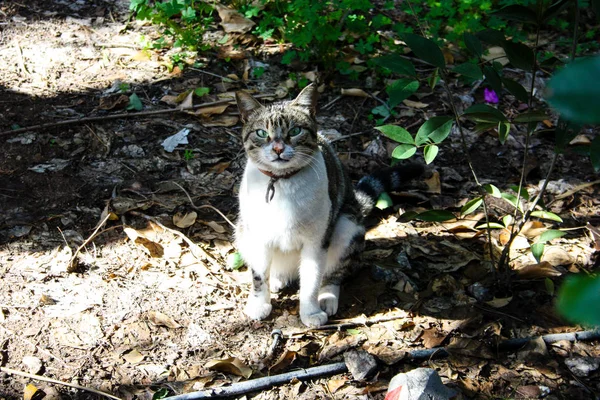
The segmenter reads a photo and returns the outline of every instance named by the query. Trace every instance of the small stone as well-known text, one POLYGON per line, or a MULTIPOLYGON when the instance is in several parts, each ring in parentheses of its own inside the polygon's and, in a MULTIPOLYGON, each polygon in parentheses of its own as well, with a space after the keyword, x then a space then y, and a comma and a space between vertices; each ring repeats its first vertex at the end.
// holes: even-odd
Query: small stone
POLYGON ((566 359, 565 362, 566 365, 572 373, 578 377, 586 377, 592 372, 596 371, 600 366, 600 358, 590 357, 572 357, 566 359))
POLYGON ((428 368, 418 368, 409 372, 396 375, 390 382, 386 398, 397 399, 419 399, 442 400, 448 400, 454 398, 457 394, 454 390, 447 388, 442 382, 438 374, 435 370, 428 368))
POLYGON ((25 365, 27 369, 30 374, 37 374, 41 371, 43 366, 42 362, 39 358, 31 356, 24 356, 22 362, 25 365))
POLYGON ((467 287, 467 292, 473 296, 477 301, 483 302, 491 300, 493 296, 489 289, 482 284, 477 282, 467 287))
POLYGON ((375 357, 363 350, 352 350, 344 353, 344 360, 348 369, 355 380, 364 380, 374 375, 377 370, 377 363, 375 357))

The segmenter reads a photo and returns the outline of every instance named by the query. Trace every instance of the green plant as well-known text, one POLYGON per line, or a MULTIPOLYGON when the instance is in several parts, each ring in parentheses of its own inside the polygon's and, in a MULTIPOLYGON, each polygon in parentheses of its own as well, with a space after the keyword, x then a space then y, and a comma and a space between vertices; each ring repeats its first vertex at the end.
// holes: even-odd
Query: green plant
POLYGON ((202 42, 202 36, 205 31, 207 26, 213 22, 213 8, 209 3, 195 0, 165 0, 161 1, 141 0, 130 0, 130 10, 135 13, 138 20, 148 20, 162 28, 162 36, 155 40, 151 47, 159 49, 169 45, 194 51, 199 50, 204 50, 209 47, 202 42), (168 38, 174 38, 173 42, 169 42, 168 38))
POLYGON ((189 149, 185 149, 184 152, 183 157, 185 161, 189 161, 195 158, 195 156, 193 150, 189 149))

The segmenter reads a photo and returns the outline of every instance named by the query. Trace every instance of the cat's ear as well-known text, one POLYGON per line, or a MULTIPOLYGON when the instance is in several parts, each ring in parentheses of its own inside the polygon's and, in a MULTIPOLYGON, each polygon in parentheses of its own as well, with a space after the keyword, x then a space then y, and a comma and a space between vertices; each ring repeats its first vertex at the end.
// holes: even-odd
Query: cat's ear
POLYGON ((247 121, 250 114, 259 109, 263 108, 263 105, 260 103, 249 94, 243 91, 238 91, 235 95, 236 100, 243 122, 247 121))
POLYGON ((299 94, 291 103, 292 106, 297 106, 302 107, 308 110, 312 116, 315 116, 317 103, 318 93, 317 86, 311 83, 311 84, 305 87, 299 94))

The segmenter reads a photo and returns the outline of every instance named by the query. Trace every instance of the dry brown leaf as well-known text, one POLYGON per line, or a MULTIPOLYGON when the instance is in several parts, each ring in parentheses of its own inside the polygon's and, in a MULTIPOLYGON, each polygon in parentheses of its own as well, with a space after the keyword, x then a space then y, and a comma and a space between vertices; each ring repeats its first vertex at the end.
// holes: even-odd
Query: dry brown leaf
POLYGON ((222 162, 218 163, 210 168, 209 169, 210 172, 218 173, 218 174, 222 173, 230 166, 231 162, 232 161, 225 161, 227 162, 222 162))
POLYGON ((229 373, 247 378, 249 378, 252 374, 252 369, 248 367, 242 362, 238 359, 234 357, 229 357, 231 358, 216 360, 212 360, 206 363, 205 368, 212 370, 229 373))
POLYGON ((144 358, 145 356, 136 349, 135 348, 123 354, 123 358, 129 363, 134 364, 140 363, 144 358))
POLYGON ((272 373, 278 373, 284 370, 289 366, 296 360, 297 354, 295 351, 286 350, 268 370, 272 373))
POLYGON ((197 217, 197 213, 194 211, 187 213, 184 214, 180 212, 176 213, 173 217, 173 224, 178 227, 184 229, 182 228, 187 228, 193 225, 196 221, 197 217))
POLYGON ((391 365, 396 363, 403 359, 407 356, 407 352, 403 350, 392 347, 386 343, 382 343, 375 345, 368 345, 364 347, 364 350, 374 356, 387 365, 391 365))
POLYGON ((501 308, 507 305, 512 301, 513 297, 511 295, 510 297, 502 298, 498 298, 494 297, 494 299, 486 302, 486 304, 494 308, 501 308))
POLYGON ((143 237, 139 237, 133 241, 134 243, 148 250, 150 256, 154 258, 159 258, 163 257, 164 253, 164 248, 161 244, 145 238, 143 237))
POLYGON ((479 358, 490 359, 494 359, 494 353, 488 346, 483 343, 473 339, 457 337, 456 338, 452 338, 449 344, 446 348, 450 353, 464 355, 479 358))
POLYGON ((422 102, 409 100, 410 99, 406 99, 402 101, 406 106, 419 109, 425 108, 429 106, 430 105, 422 102))
POLYGON ((431 177, 427 179, 424 180, 428 187, 428 192, 431 193, 437 194, 441 194, 441 184, 439 172, 435 171, 434 170, 431 177))
POLYGON ((126 108, 129 104, 129 97, 123 94, 121 95, 113 96, 101 98, 97 109, 102 110, 115 110, 122 109, 126 108))
POLYGON ((541 263, 528 265, 518 270, 517 271, 517 275, 522 279, 536 279, 548 277, 554 277, 561 276, 562 272, 547 261, 542 261, 541 263))
POLYGON ((226 110, 229 105, 230 104, 220 104, 222 105, 217 105, 199 108, 193 111, 192 113, 197 116, 208 117, 217 114, 221 114, 226 110))
POLYGON ((327 381, 327 387, 330 393, 334 393, 344 386, 347 383, 348 379, 331 379, 327 381))
POLYGON ((362 89, 354 88, 350 88, 348 89, 341 89, 341 94, 342 96, 361 97, 367 98, 371 96, 363 90, 362 89))
MULTIPOLYGON (((184 99, 181 103, 179 107, 181 110, 185 110, 190 109, 193 107, 193 100, 194 92, 190 90, 190 91, 185 92, 186 95, 184 99)), ((184 95, 182 94, 177 97, 184 95)), ((194 113, 193 110, 192 113, 194 113)))
POLYGON ((239 122, 239 118, 235 116, 225 115, 220 115, 214 118, 211 118, 203 122, 203 126, 208 127, 228 127, 235 126, 239 122))
POLYGON ((319 361, 329 359, 351 348, 359 346, 367 340, 367 338, 364 334, 343 336, 346 335, 340 332, 337 332, 328 338, 327 343, 321 351, 319 355, 319 361))
POLYGON ((568 143, 571 145, 589 145, 592 143, 591 140, 585 135, 581 134, 579 135, 578 135, 568 143))
POLYGON ((245 17, 237 11, 231 9, 217 3, 215 6, 221 20, 220 24, 223 28, 226 33, 245 33, 251 30, 255 23, 245 17))
POLYGON ((170 95, 164 95, 160 100, 160 101, 172 106, 176 106, 180 103, 176 100, 178 100, 178 96, 170 95))
POLYGON ((45 393, 32 384, 27 384, 24 390, 23 396, 23 400, 38 400, 42 399, 45 395, 45 393))
POLYGON ((181 325, 177 323, 174 319, 167 315, 161 312, 155 311, 149 311, 147 316, 149 321, 158 326, 165 326, 169 328, 175 329, 181 327, 181 325))
POLYGON ((454 62, 454 56, 450 50, 446 48, 443 48, 442 51, 446 64, 453 64, 454 62))
POLYGON ((149 50, 139 50, 132 56, 132 60, 135 61, 149 61, 151 58, 151 54, 149 50))
POLYGON ((210 227, 215 231, 218 233, 225 233, 226 231, 226 229, 224 228, 219 224, 214 221, 208 221, 203 223, 210 227))
MULTIPOLYGON (((248 58, 248 51, 230 45, 228 46, 222 46, 217 49, 217 56, 219 59, 242 60, 248 58)), ((245 72, 243 76, 247 76, 245 72)))
POLYGON ((509 63, 509 61, 503 48, 499 46, 489 47, 487 54, 482 56, 483 59, 487 61, 493 60, 498 62, 503 66, 504 66, 509 63))
POLYGON ((427 329, 426 328, 423 332, 422 338, 424 347, 429 349, 440 346, 441 344, 446 338, 448 334, 440 331, 437 328, 434 327, 427 329))
POLYGON ((522 235, 530 239, 533 239, 541 235, 545 231, 547 230, 546 226, 540 221, 529 221, 524 224, 523 228, 520 233, 522 235))

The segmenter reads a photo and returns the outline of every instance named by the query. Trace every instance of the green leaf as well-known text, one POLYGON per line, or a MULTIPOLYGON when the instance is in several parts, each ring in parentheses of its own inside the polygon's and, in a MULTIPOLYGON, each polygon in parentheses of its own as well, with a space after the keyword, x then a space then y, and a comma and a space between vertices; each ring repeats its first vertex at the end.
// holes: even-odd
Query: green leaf
POLYGON ((558 293, 557 306, 559 312, 566 318, 572 322, 591 325, 600 326, 600 276, 584 276, 579 275, 569 277, 564 281, 560 288, 558 293))
POLYGON ((481 40, 492 45, 497 46, 502 46, 506 40, 504 35, 500 31, 488 29, 476 33, 476 36, 481 40))
POLYGON ((483 186, 484 190, 491 195, 496 198, 501 198, 501 191, 495 186, 491 184, 486 184, 484 185, 483 186))
POLYGON ((461 209, 461 216, 467 215, 472 213, 476 210, 481 206, 483 202, 483 198, 482 197, 478 197, 476 198, 471 200, 466 203, 461 209))
POLYGON ((558 72, 550 80, 547 87, 546 96, 549 103, 561 113, 566 119, 585 124, 595 124, 600 123, 600 112, 598 112, 598 95, 600 91, 600 56, 595 56, 574 61, 558 72))
POLYGON ((541 234, 536 242, 539 243, 545 243, 549 241, 563 236, 566 235, 566 232, 558 230, 548 230, 546 231, 545 231, 541 234))
POLYGON ((137 111, 143 110, 143 106, 141 101, 137 95, 138 94, 133 93, 129 98, 129 105, 127 106, 127 110, 131 110, 133 109, 137 111))
POLYGON ((559 0, 548 7, 543 13, 541 20, 541 22, 547 22, 557 15, 570 1, 571 0, 559 0))
POLYGON ((375 206, 377 208, 381 210, 383 210, 393 206, 393 202, 388 193, 384 192, 379 196, 379 197, 375 206))
POLYGON ((535 57, 533 51, 528 46, 521 43, 517 43, 506 41, 502 47, 503 47, 509 60, 514 67, 521 69, 525 71, 532 71, 535 61, 535 57))
POLYGON ((210 88, 206 87, 199 87, 194 90, 194 94, 198 97, 201 97, 209 93, 210 92, 210 88))
POLYGON ((470 107, 464 111, 464 115, 469 118, 475 119, 476 121, 487 122, 506 122, 508 121, 502 112, 495 108, 485 104, 475 104, 470 107))
POLYGON ((425 146, 424 151, 424 159, 426 163, 426 164, 430 164, 435 158, 437 155, 439 151, 439 147, 437 145, 433 144, 429 144, 425 146))
POLYGON ((541 111, 533 110, 535 111, 531 111, 520 114, 513 119, 514 124, 515 123, 519 123, 540 122, 546 120, 549 118, 546 114, 545 112, 541 111))
POLYGON ((494 122, 476 122, 476 124, 473 130, 477 133, 485 132, 491 129, 497 129, 498 125, 498 123, 494 122))
POLYGON ((498 137, 501 144, 504 144, 510 132, 511 125, 510 122, 506 121, 500 121, 498 124, 497 128, 498 132, 498 137))
POLYGON ((439 143, 443 141, 450 134, 453 123, 454 122, 452 118, 447 116, 440 116, 436 117, 433 117, 426 121, 419 129, 416 136, 417 140, 417 145, 423 144, 427 141, 422 138, 429 139, 435 143, 439 143))
POLYGON ((493 16, 497 16, 505 19, 520 22, 537 24, 537 16, 535 12, 526 6, 514 4, 513 5, 509 5, 497 11, 492 13, 493 16))
POLYGON ((504 229, 505 227, 499 223, 491 222, 488 224, 482 224, 475 227, 477 229, 504 229))
POLYGON ((497 71, 492 67, 488 65, 486 65, 483 69, 486 81, 489 83, 492 88, 496 93, 500 94, 502 89, 502 81, 497 71))
POLYGON ((373 59, 373 61, 375 64, 388 69, 396 74, 403 75, 416 76, 416 73, 414 65, 411 62, 397 54, 391 54, 373 59))
POLYGON ((411 95, 417 91, 419 87, 419 83, 417 80, 409 79, 399 79, 390 85, 386 87, 386 92, 388 93, 389 97, 388 103, 390 108, 392 108, 396 106, 411 95))
POLYGON ((501 193, 501 197, 514 207, 518 209, 519 211, 523 212, 522 206, 520 202, 517 202, 517 197, 514 195, 507 193, 501 193))
POLYGON ((590 148, 590 159, 593 167, 596 172, 600 171, 600 136, 596 136, 592 141, 590 148))
POLYGON ((435 42, 421 36, 409 33, 404 33, 399 36, 408 45, 418 58, 439 68, 445 68, 445 60, 442 52, 435 42))
POLYGON ((394 149, 392 153, 392 158, 397 159, 406 159, 411 157, 416 153, 417 147, 413 145, 407 144, 401 144, 394 149))
POLYGON ((399 216, 398 221, 403 223, 408 222, 414 219, 418 216, 419 213, 415 211, 408 211, 399 216))
POLYGON ((363 332, 359 329, 351 328, 350 329, 346 329, 346 332, 350 335, 358 335, 362 333, 363 332))
MULTIPOLYGON (((520 191, 520 197, 526 200, 529 200, 529 194, 525 188, 523 186, 520 191)), ((519 192, 519 188, 518 185, 511 185, 510 187, 513 191, 518 192, 519 192)))
POLYGON ((506 227, 510 226, 513 222, 513 217, 510 215, 504 215, 506 216, 502 217, 502 221, 505 227, 506 227))
POLYGON ((240 252, 236 252, 231 254, 227 257, 227 265, 228 269, 232 270, 236 270, 240 268, 244 265, 244 261, 241 256, 240 252))
POLYGON ((418 214, 415 218, 423 221, 432 222, 441 222, 455 219, 456 218, 454 214, 448 211, 444 210, 429 210, 418 214))
POLYGON ((482 45, 479 39, 474 35, 468 32, 464 32, 464 39, 465 45, 467 48, 471 53, 479 58, 482 56, 483 52, 482 45))
POLYGON ((169 394, 169 392, 168 388, 164 387, 162 388, 161 388, 154 393, 152 397, 152 400, 159 400, 167 398, 169 394))
POLYGON ((532 254, 538 263, 540 263, 542 258, 545 246, 544 243, 535 243, 530 246, 532 254))
POLYGON ((432 90, 433 90, 439 81, 440 81, 439 68, 435 68, 434 70, 428 78, 428 84, 432 90))
POLYGON ((415 144, 415 141, 409 132, 405 129, 399 126, 395 125, 386 125, 380 126, 375 128, 389 138, 399 143, 410 144, 415 144))
POLYGON ((555 291, 555 287, 554 283, 550 278, 546 277, 545 280, 545 287, 547 292, 550 296, 554 296, 555 291))
POLYGON ((466 62, 467 63, 460 64, 456 66, 451 70, 454 72, 463 75, 470 78, 478 80, 483 79, 483 73, 481 69, 477 64, 466 62))
POLYGON ((502 82, 507 90, 513 95, 521 102, 526 103, 529 101, 529 95, 525 88, 521 84, 514 80, 507 78, 502 78, 502 82))
POLYGON ((551 212, 539 210, 535 211, 534 210, 531 214, 532 217, 535 217, 543 219, 550 220, 561 223, 563 222, 562 218, 555 214, 551 212))

